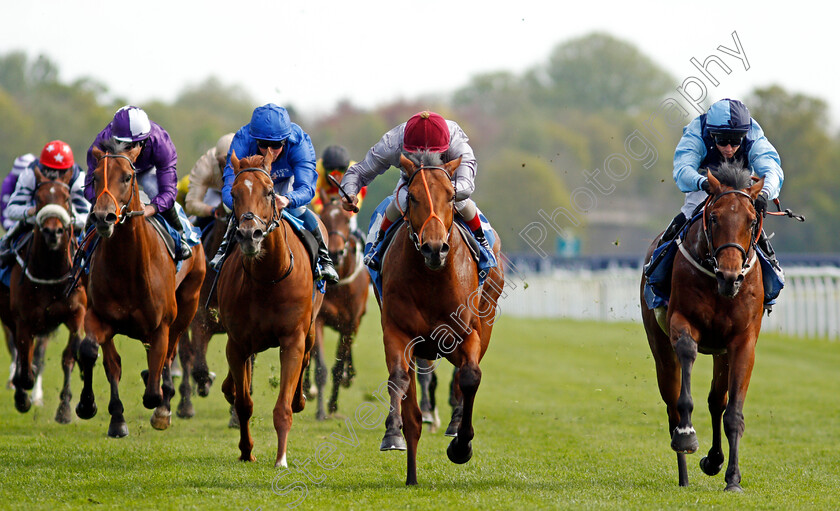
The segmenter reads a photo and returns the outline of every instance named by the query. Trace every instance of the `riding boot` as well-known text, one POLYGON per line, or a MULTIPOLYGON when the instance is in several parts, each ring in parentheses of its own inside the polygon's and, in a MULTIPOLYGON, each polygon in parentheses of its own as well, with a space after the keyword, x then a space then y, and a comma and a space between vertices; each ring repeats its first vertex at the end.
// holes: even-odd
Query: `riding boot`
POLYGON ((485 236, 482 228, 479 228, 472 232, 477 242, 488 251, 492 253, 492 250, 485 236))
POLYGON ((231 243, 237 224, 233 215, 231 214, 226 231, 217 252, 210 263, 211 268, 217 272, 221 270, 222 265, 228 254, 228 250, 232 246, 231 243))
POLYGON ((363 262, 367 266, 375 271, 379 272, 381 269, 381 255, 377 247, 381 243, 385 236, 385 231, 381 229, 377 231, 377 232, 372 244, 372 249, 370 254, 366 255, 363 262))
POLYGON ((179 239, 175 248, 176 256, 176 261, 184 260, 190 258, 192 255, 192 251, 187 242, 182 224, 178 215, 177 208, 173 207, 168 210, 161 212, 161 214, 171 227, 176 230, 179 236, 179 239))
POLYGON ((18 221, 0 240, 0 267, 8 267, 14 260, 15 255, 12 249, 13 243, 23 234, 31 229, 32 225, 24 221, 18 221))
POLYGON ((769 239, 764 230, 762 230, 757 243, 758 248, 764 253, 768 260, 775 269, 779 271, 780 267, 775 255, 775 251, 770 244, 769 239))
POLYGON ((329 283, 335 284, 340 280, 329 255, 328 249, 320 232, 320 228, 316 226, 316 228, 310 231, 318 243, 318 261, 316 267, 316 271, 315 280, 323 280, 329 283))
POLYGON ((671 222, 666 229, 660 239, 658 246, 660 246, 676 238, 676 237, 685 225, 686 220, 685 216, 681 211, 671 222))

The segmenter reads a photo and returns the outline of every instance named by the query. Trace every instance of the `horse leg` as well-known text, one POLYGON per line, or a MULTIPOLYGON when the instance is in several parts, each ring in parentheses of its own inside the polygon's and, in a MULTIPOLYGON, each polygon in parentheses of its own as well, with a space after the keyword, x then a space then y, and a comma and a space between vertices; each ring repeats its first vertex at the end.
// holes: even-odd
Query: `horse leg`
POLYGON ((111 336, 102 344, 103 360, 106 376, 109 382, 110 388, 110 398, 108 409, 111 418, 107 434, 113 438, 121 438, 128 435, 128 430, 126 422, 124 418, 124 408, 119 395, 119 383, 121 379, 121 358, 113 342, 113 336, 111 336))
POLYGON ((436 432, 440 428, 441 423, 436 404, 436 391, 438 384, 438 378, 435 370, 432 370, 430 376, 430 380, 428 385, 429 401, 432 414, 432 421, 428 430, 432 433, 436 432))
POLYGON ((390 400, 389 412, 385 423, 386 431, 380 446, 380 451, 391 450, 406 450, 406 444, 401 431, 403 427, 403 420, 401 416, 401 402, 406 399, 409 386, 408 364, 404 359, 402 349, 390 355, 387 360, 389 372, 389 378, 387 384, 390 400))
POLYGON ((749 334, 746 339, 732 341, 728 350, 730 371, 728 380, 729 388, 728 404, 723 415, 723 426, 729 445, 729 460, 725 476, 726 490, 738 492, 743 491, 740 485, 741 478, 738 455, 739 444, 745 428, 743 406, 749 384, 754 363, 754 352, 756 340, 756 335, 749 334))
POLYGON ((472 457, 471 441, 474 436, 472 421, 475 397, 481 381, 481 371, 478 364, 480 356, 480 337, 476 331, 472 331, 462 345, 463 354, 458 375, 458 385, 463 396, 463 413, 460 426, 458 428, 456 437, 452 439, 447 449, 447 455, 453 463, 462 464, 468 462, 472 457))
POLYGON ((195 381, 198 395, 202 397, 207 397, 214 382, 216 377, 215 373, 209 371, 206 356, 209 343, 213 333, 205 318, 201 317, 196 319, 191 326, 192 336, 191 344, 192 362, 192 376, 195 381))
POLYGON ((77 352, 82 336, 81 332, 82 318, 80 314, 77 320, 67 324, 70 331, 68 342, 62 354, 62 367, 64 376, 63 385, 60 395, 60 403, 55 416, 56 423, 67 424, 71 422, 72 417, 70 403, 72 398, 71 385, 71 375, 75 362, 74 354, 77 352))
MULTIPOLYGON (((97 412, 97 407, 95 401, 95 396, 92 387, 93 370, 98 357, 99 345, 96 341, 87 336, 79 343, 76 357, 83 380, 83 389, 82 389, 79 402, 76 407, 76 414, 79 418, 87 420, 93 418, 97 412)), ((96 319, 89 319, 94 316, 89 310, 85 319, 85 328, 86 332, 93 332, 90 325, 95 324, 103 327, 105 326, 96 319)))
POLYGON ((252 455, 253 443, 249 428, 249 420, 253 411, 253 404, 248 391, 251 373, 248 369, 248 354, 244 354, 238 351, 238 346, 229 338, 226 349, 226 355, 230 371, 222 386, 223 390, 227 399, 232 402, 239 420, 240 436, 239 448, 241 453, 239 459, 243 461, 254 461, 257 459, 252 455))
POLYGON ((403 430, 407 444, 407 468, 406 485, 417 485, 416 468, 416 457, 419 440, 422 432, 422 414, 418 405, 416 394, 416 386, 415 371, 412 364, 408 372, 408 394, 403 406, 401 407, 403 424, 403 430))
POLYGON ((337 412, 338 405, 337 403, 340 386, 345 386, 345 381, 349 382, 348 369, 349 361, 353 340, 351 336, 343 332, 340 335, 336 353, 336 361, 332 369, 332 390, 329 402, 329 411, 331 414, 337 412))
MULTIPOLYGON (((299 339, 287 339, 285 342, 281 342, 282 350, 280 354, 281 366, 281 383, 277 401, 273 410, 273 422, 277 435, 278 443, 275 467, 288 467, 287 458, 287 449, 288 435, 292 425, 293 417, 293 401, 299 385, 303 366, 305 350, 305 338, 299 339)), ((319 391, 319 404, 321 401, 321 395, 319 391)))
POLYGON ((316 420, 324 420, 327 416, 325 411, 324 402, 325 389, 327 377, 327 365, 325 359, 325 355, 323 333, 323 321, 316 317, 314 344, 312 350, 315 356, 315 365, 314 372, 315 384, 317 388, 317 401, 316 420))
POLYGON ((457 366, 453 371, 449 392, 449 402, 452 409, 451 418, 444 435, 448 437, 456 437, 463 417, 463 407, 464 399, 459 384, 459 380, 460 372, 457 366))
POLYGON ((33 366, 35 381, 31 398, 32 404, 36 406, 43 406, 43 391, 42 376, 44 365, 46 347, 49 340, 49 336, 38 336, 34 338, 35 344, 35 349, 33 359, 33 366))
POLYGON ((35 348, 35 339, 29 327, 25 321, 17 321, 15 338, 17 355, 16 366, 16 371, 12 381, 15 387, 14 401, 15 399, 15 407, 19 412, 24 413, 28 412, 31 407, 32 402, 27 392, 33 388, 35 384, 35 372, 33 367, 33 363, 35 348))
POLYGON ((421 411, 423 423, 433 423, 431 399, 430 394, 430 386, 432 378, 432 363, 425 359, 419 358, 415 358, 415 362, 417 367, 417 385, 420 390, 420 395, 419 406, 421 411))
POLYGON ((182 370, 182 380, 179 386, 179 391, 181 398, 177 407, 177 412, 178 417, 186 419, 192 418, 195 414, 193 405, 191 400, 192 388, 190 378, 194 356, 193 345, 189 333, 186 329, 181 335, 178 345, 178 356, 182 370))
POLYGON ((148 409, 154 409, 162 405, 164 401, 164 395, 161 386, 161 377, 169 352, 169 329, 168 325, 161 325, 158 329, 150 335, 147 353, 148 372, 143 377, 146 386, 143 397, 143 405, 148 409))
POLYGON ((9 370, 9 377, 7 383, 7 388, 10 389, 14 388, 13 379, 16 372, 16 368, 17 350, 15 344, 14 335, 11 328, 4 324, 2 325, 5 334, 7 347, 11 360, 9 370))
MULTIPOLYGON (((181 335, 177 330, 173 330, 170 326, 167 348, 161 373, 161 381, 162 401, 160 405, 156 407, 150 420, 152 427, 158 430, 166 430, 171 424, 171 399, 175 394, 174 382, 172 376, 172 365, 178 350, 178 342, 181 335)), ((184 333, 186 329, 180 331, 184 333)), ((187 378, 189 378, 189 372, 187 378)))
POLYGON ((690 329, 683 320, 684 329, 674 325, 676 322, 679 326, 678 314, 672 314, 671 320, 671 339, 681 370, 681 385, 676 407, 679 417, 679 421, 672 433, 671 447, 675 452, 689 454, 694 453, 699 447, 697 436, 691 421, 691 415, 694 406, 691 394, 691 372, 697 356, 697 335, 691 335, 690 329))
POLYGON ((724 458, 721 442, 721 420, 727 401, 728 379, 728 357, 724 355, 713 355, 714 364, 712 384, 708 399, 708 406, 710 411, 713 434, 712 446, 707 455, 700 460, 700 468, 706 475, 713 476, 719 473, 723 466, 724 458))

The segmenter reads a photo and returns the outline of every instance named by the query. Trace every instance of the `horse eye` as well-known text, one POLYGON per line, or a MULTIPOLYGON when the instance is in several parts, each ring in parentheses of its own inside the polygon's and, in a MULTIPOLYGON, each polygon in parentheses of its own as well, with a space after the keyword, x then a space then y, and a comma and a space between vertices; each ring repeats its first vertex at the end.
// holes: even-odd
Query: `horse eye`
POLYGON ((710 219, 711 223, 716 225, 718 222, 718 220, 717 215, 713 214, 711 216, 710 214, 710 219))
POLYGON ((123 182, 126 183, 130 182, 132 178, 131 174, 126 174, 123 178, 123 182))
POLYGON ((417 203, 417 201, 413 194, 409 193, 408 196, 408 200, 412 202, 413 203, 417 203))

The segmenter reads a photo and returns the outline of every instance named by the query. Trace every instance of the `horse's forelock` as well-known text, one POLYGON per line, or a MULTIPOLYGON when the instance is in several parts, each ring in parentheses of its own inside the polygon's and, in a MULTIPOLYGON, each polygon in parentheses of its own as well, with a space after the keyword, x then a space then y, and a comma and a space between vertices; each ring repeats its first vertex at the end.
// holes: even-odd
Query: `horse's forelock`
POLYGON ((119 154, 126 151, 129 145, 129 142, 120 141, 113 138, 102 141, 99 148, 107 153, 115 154, 119 154))
POLYGON ((443 163, 441 153, 426 151, 422 151, 414 153, 405 152, 404 154, 416 167, 427 166, 441 166, 443 163))
POLYGON ((751 171, 740 163, 730 162, 724 162, 717 170, 713 170, 712 174, 720 181, 721 185, 727 186, 737 190, 741 190, 749 188, 753 183, 751 177, 751 171))
POLYGON ((264 161, 264 156, 258 154, 242 158, 239 161, 239 169, 250 168, 262 168, 264 161))

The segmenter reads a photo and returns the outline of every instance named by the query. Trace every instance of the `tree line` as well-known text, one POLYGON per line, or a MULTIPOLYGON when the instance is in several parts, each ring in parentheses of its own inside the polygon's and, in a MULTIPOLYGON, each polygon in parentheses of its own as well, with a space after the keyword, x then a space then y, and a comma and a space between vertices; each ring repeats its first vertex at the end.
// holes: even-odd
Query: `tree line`
MULTIPOLYGON (((580 240, 583 254, 639 253, 679 210, 683 197, 671 179, 673 150, 682 132, 656 119, 654 127, 662 138, 649 138, 650 150, 659 155, 648 169, 636 161, 623 178, 604 181, 604 165, 612 155, 626 152, 625 140, 649 120, 650 113, 679 82, 632 45, 599 32, 558 44, 544 63, 519 75, 504 71, 478 75, 452 94, 393 101, 371 109, 358 108, 349 101, 341 101, 327 114, 310 119, 287 104, 293 120, 310 134, 318 154, 329 144, 343 144, 358 161, 385 132, 419 110, 432 109, 462 125, 479 160, 474 198, 499 232, 507 252, 532 250, 520 233, 543 213, 566 211, 564 234, 580 240)), ((833 225, 840 224, 839 182, 832 174, 840 162, 840 139, 829 131, 829 109, 825 101, 773 85, 756 89, 742 99, 780 153, 786 174, 782 203, 809 218, 805 224, 777 219, 767 220, 766 228, 777 233, 773 241, 779 252, 840 252, 840 238, 833 225)), ((69 142, 80 164, 95 135, 109 122, 117 108, 132 101, 111 95, 105 85, 86 78, 63 84, 56 64, 44 55, 32 59, 20 51, 0 55, 0 171, 5 177, 15 157, 26 152, 38 153, 45 142, 57 138, 69 142)), ((169 132, 178 150, 178 172, 182 177, 221 134, 234 131, 248 122, 256 103, 243 87, 211 78, 184 88, 172 102, 154 101, 138 105, 169 132)), ((377 203, 393 191, 399 173, 394 168, 373 182, 359 221, 363 227, 377 203)), ((557 232, 549 228, 546 247, 553 249, 557 232)))

